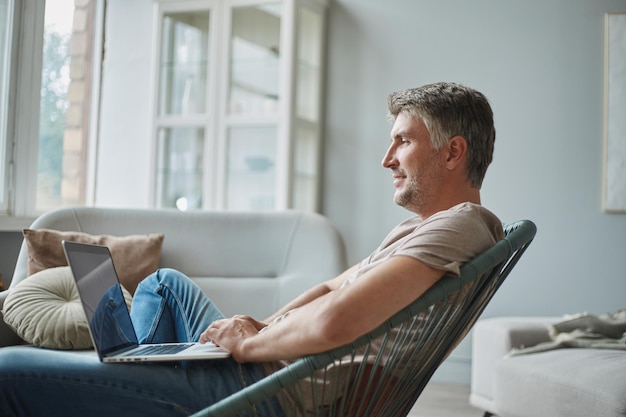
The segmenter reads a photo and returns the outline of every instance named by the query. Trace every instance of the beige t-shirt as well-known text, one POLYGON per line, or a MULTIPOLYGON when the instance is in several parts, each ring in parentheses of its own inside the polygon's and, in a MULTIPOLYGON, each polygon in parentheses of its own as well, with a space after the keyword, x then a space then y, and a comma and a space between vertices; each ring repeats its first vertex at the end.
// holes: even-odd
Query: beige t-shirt
MULTIPOLYGON (((460 272, 460 266, 494 244, 504 236, 502 224, 495 215, 482 206, 469 203, 462 203, 447 210, 436 213, 424 221, 416 216, 404 221, 393 229, 374 252, 360 262, 358 269, 343 282, 342 286, 349 285, 367 272, 375 268, 393 256, 410 256, 430 266, 458 276, 460 272)), ((309 407, 307 399, 314 395, 310 390, 315 390, 318 399, 322 396, 330 401, 334 399, 329 393, 342 390, 329 385, 329 379, 317 381, 314 375, 292 389, 290 395, 282 401, 284 408, 291 408, 295 404, 303 416, 309 407)), ((342 386, 351 376, 351 370, 339 365, 329 372, 339 375, 342 386)), ((269 374, 289 364, 286 360, 263 364, 265 372, 269 374)), ((376 353, 378 344, 374 340, 369 354, 376 353)))
POLYGON ((360 267, 343 285, 348 284, 385 261, 390 257, 402 255, 412 257, 434 268, 442 270, 457 276, 461 265, 494 244, 503 237, 503 231, 502 224, 496 216, 485 208, 479 205, 468 203, 462 203, 447 210, 436 213, 424 221, 417 216, 408 219, 401 223, 392 230, 374 252, 360 263, 360 267))

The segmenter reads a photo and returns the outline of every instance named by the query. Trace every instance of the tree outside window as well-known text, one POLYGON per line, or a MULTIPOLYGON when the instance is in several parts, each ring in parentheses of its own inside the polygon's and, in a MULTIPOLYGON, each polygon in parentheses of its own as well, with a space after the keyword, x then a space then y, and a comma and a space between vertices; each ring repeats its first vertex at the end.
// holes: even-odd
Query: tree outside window
POLYGON ((46 4, 44 38, 39 130, 39 143, 36 204, 37 211, 41 212, 64 206, 84 205, 85 200, 86 149, 89 130, 89 114, 91 70, 93 47, 93 17, 95 0, 47 0, 46 4))

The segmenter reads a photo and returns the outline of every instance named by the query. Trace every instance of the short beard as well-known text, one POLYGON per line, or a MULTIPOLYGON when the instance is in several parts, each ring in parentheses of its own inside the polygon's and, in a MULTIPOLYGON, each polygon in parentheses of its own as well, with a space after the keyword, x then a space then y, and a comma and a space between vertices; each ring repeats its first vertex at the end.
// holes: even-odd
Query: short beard
POLYGON ((435 154, 423 163, 421 172, 414 172, 410 175, 406 176, 408 181, 402 191, 397 191, 394 197, 394 202, 404 208, 415 213, 420 213, 430 205, 435 199, 441 184, 441 179, 438 174, 441 170, 437 154, 435 154))
POLYGON ((408 210, 415 212, 419 211, 422 205, 422 200, 421 192, 419 189, 419 185, 412 179, 407 183, 402 191, 397 192, 394 196, 394 202, 398 205, 408 210))
POLYGON ((398 205, 405 208, 410 210, 412 205, 419 199, 419 186, 412 180, 406 184, 403 190, 397 192, 393 197, 393 201, 398 205))

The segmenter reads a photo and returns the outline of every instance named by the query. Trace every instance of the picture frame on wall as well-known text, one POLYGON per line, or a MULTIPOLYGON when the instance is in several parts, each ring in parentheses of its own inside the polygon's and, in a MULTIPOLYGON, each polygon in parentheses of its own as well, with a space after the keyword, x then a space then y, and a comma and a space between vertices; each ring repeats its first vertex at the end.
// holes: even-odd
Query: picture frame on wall
POLYGON ((611 213, 626 213, 626 13, 606 13, 605 18, 605 68, 604 125, 603 211, 611 213))

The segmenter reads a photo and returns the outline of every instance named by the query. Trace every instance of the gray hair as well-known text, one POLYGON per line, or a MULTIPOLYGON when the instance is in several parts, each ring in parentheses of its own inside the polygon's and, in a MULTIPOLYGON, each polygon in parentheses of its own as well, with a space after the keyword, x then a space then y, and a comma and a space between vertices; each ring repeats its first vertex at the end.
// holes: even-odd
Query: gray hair
POLYGON ((388 101, 389 116, 393 121, 402 112, 423 121, 431 136, 432 145, 436 149, 441 149, 453 136, 462 136, 468 144, 468 156, 466 170, 467 177, 473 187, 480 189, 488 167, 492 160, 495 140, 495 130, 492 110, 487 99, 482 93, 459 84, 443 82, 397 92, 390 95, 388 101))

